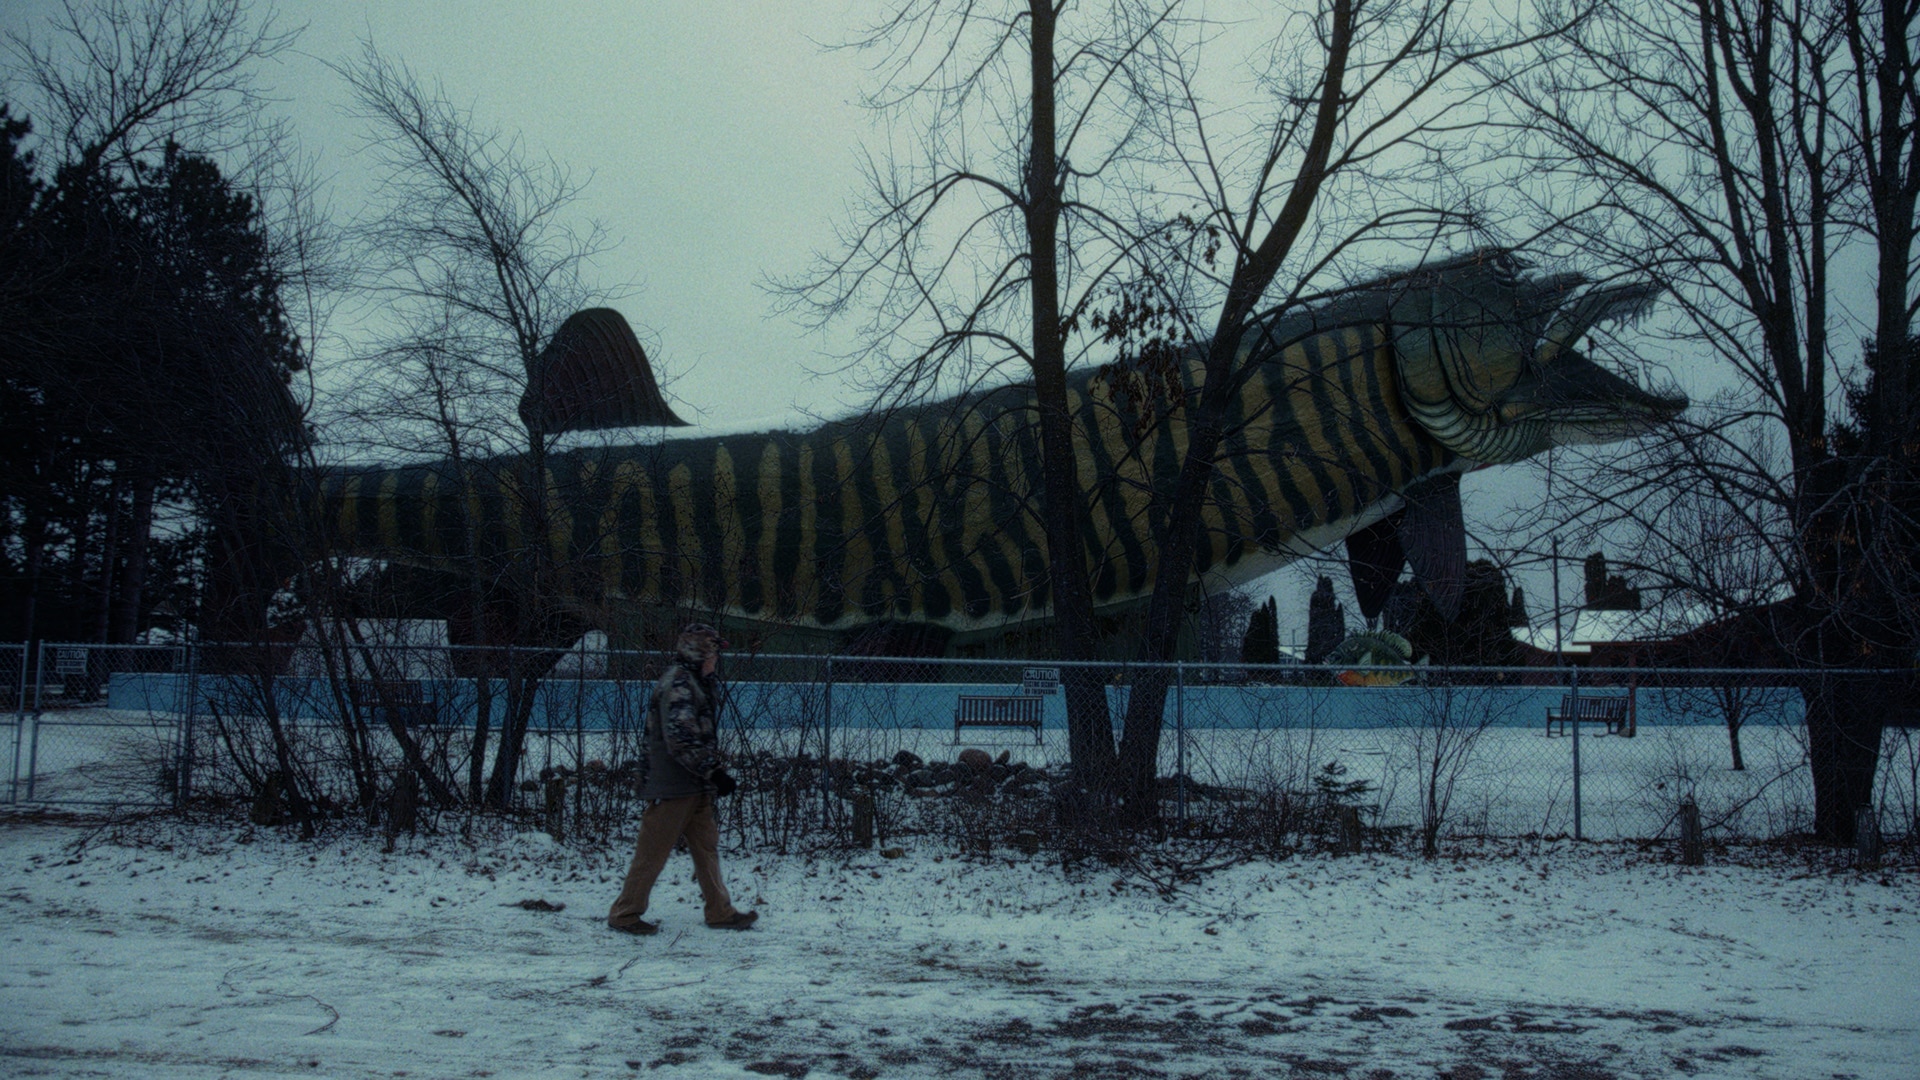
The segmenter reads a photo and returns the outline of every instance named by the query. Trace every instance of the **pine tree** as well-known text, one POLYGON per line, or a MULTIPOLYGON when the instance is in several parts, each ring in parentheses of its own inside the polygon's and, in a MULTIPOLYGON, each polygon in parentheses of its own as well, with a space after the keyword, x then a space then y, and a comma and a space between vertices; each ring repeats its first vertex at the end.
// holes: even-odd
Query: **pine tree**
POLYGON ((1270 665, 1279 663, 1277 600, 1271 597, 1256 609, 1249 620, 1248 628, 1242 644, 1242 662, 1252 665, 1270 665))
POLYGON ((1321 576, 1309 601, 1309 617, 1306 659, 1307 663, 1322 663, 1349 634, 1342 606, 1336 602, 1332 582, 1327 576, 1321 576))

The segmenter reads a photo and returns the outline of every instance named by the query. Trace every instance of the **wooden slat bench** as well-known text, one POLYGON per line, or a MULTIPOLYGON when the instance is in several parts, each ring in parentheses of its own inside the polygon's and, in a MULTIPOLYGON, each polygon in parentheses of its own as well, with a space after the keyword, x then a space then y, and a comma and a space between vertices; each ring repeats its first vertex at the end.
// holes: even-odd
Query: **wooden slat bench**
POLYGON ((955 740, 959 739, 962 729, 966 727, 1014 727, 1031 729, 1036 745, 1040 745, 1044 701, 1043 697, 1032 695, 975 695, 961 694, 958 699, 954 715, 955 740))
POLYGON ((1615 694, 1583 694, 1576 699, 1572 694, 1564 696, 1560 705, 1546 709, 1546 734, 1551 736, 1567 734, 1569 725, 1575 723, 1604 724, 1606 734, 1633 737, 1634 729, 1628 696, 1615 694))
POLYGON ((381 710, 387 710, 391 719, 403 725, 431 725, 438 720, 437 703, 424 693, 422 682, 415 680, 351 680, 350 688, 355 702, 370 720, 381 710))

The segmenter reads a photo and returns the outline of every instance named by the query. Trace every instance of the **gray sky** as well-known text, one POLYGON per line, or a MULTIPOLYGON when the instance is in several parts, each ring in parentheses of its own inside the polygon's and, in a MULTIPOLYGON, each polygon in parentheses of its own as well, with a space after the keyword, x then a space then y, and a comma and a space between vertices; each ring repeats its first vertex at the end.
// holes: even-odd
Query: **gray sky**
MULTIPOLYGON (((636 291, 617 304, 640 331, 689 419, 732 426, 806 410, 842 412, 834 383, 808 375, 827 364, 827 344, 771 310, 758 281, 803 270, 810 252, 832 243, 832 226, 856 180, 853 151, 869 117, 853 102, 862 87, 863 61, 847 52, 826 52, 809 40, 844 36, 846 4, 716 0, 696 4, 559 0, 509 4, 408 0, 280 0, 282 26, 307 25, 296 49, 263 72, 308 154, 315 155, 335 212, 351 217, 365 200, 356 123, 341 115, 345 88, 323 62, 355 55, 361 37, 445 86, 452 101, 470 103, 480 123, 523 134, 531 151, 550 156, 590 182, 577 210, 606 224, 615 246, 598 264, 601 284, 633 283, 636 291)), ((15 0, 0 6, 0 29, 45 35, 48 0, 15 0)), ((316 369, 337 358, 348 342, 323 338, 316 343, 316 369)))
POLYGON ((531 146, 591 179, 579 211, 605 223, 616 246, 600 263, 602 283, 633 282, 638 290, 618 305, 646 338, 689 419, 731 425, 792 413, 796 405, 835 412, 834 384, 809 377, 822 345, 788 320, 772 316, 760 279, 801 269, 812 249, 830 242, 832 222, 854 180, 851 151, 867 120, 853 104, 862 71, 850 55, 825 53, 806 38, 838 29, 827 17, 837 5, 721 0, 701 4, 554 2, 531 4, 302 0, 279 5, 288 21, 308 23, 298 56, 287 62, 283 84, 298 95, 293 115, 304 142, 335 170, 338 209, 353 210, 354 133, 338 114, 343 88, 316 59, 349 56, 362 36, 444 85, 454 101, 471 101, 480 121, 523 133, 531 146))

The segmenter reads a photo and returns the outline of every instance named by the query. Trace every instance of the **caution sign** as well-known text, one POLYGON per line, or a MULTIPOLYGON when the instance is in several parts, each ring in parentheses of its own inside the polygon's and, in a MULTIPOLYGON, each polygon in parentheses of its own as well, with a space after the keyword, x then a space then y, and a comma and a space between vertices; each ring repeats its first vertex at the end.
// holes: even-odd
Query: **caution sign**
POLYGON ((69 675, 86 675, 88 671, 88 650, 83 648, 60 648, 55 651, 55 662, 54 667, 56 674, 64 676, 69 675))
POLYGON ((1022 686, 1022 693, 1026 695, 1049 695, 1059 692, 1059 669, 1051 667, 1028 667, 1023 669, 1022 686))

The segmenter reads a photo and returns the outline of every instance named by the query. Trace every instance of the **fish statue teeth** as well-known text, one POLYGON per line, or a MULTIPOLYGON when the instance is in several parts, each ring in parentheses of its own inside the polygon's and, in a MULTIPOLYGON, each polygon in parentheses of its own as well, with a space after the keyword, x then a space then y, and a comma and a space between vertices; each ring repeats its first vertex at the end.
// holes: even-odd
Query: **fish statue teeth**
MULTIPOLYGON (((550 453, 537 481, 522 458, 363 469, 322 479, 319 505, 331 541, 344 552, 416 568, 448 595, 423 599, 418 615, 456 608, 477 564, 504 564, 539 542, 554 568, 542 592, 619 643, 637 641, 639 627, 692 609, 772 651, 849 650, 875 655, 936 655, 1035 628, 1051 616, 1044 533, 1032 500, 1041 486, 1032 391, 1017 384, 795 432, 639 439, 625 445, 550 453), (538 508, 521 493, 543 490, 538 508)), ((1200 521, 1196 574, 1226 585, 1253 580, 1300 556, 1346 541, 1362 614, 1374 618, 1406 565, 1447 618, 1457 612, 1467 559, 1459 475, 1476 468, 1520 461, 1554 446, 1614 442, 1647 433, 1684 410, 1686 398, 1648 392, 1585 357, 1575 346, 1596 323, 1642 314, 1657 292, 1642 282, 1595 288, 1574 274, 1532 276, 1507 252, 1483 251, 1375 279, 1312 305, 1258 318, 1244 340, 1244 379, 1227 413, 1231 426, 1200 521)), ((1156 551, 1156 495, 1170 488, 1188 444, 1182 402, 1143 401, 1086 369, 1072 374, 1067 392, 1087 510, 1083 532, 1098 614, 1120 625, 1150 596, 1156 551)), ((534 432, 677 424, 624 317, 606 308, 569 318, 531 375, 520 413, 534 432)), ((1194 394, 1203 345, 1179 362, 1180 395, 1194 394)))

